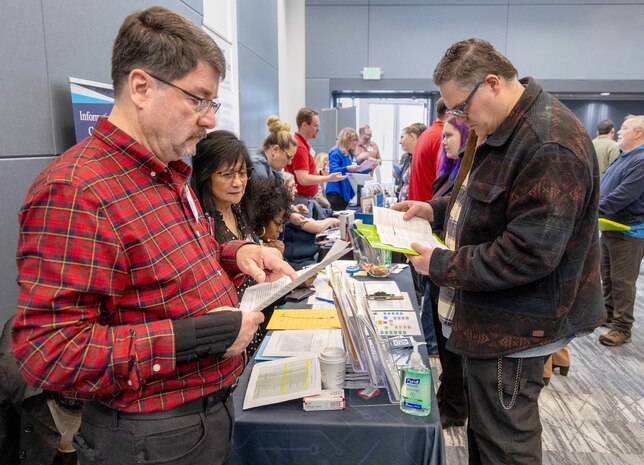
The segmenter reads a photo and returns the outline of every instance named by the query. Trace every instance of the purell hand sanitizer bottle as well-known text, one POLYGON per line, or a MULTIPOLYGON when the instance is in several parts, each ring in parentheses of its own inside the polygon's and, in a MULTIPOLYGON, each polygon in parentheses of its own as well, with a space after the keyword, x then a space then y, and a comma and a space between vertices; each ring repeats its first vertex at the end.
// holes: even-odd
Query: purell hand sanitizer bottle
POLYGON ((401 382, 400 409, 404 412, 408 414, 420 416, 426 416, 430 414, 431 408, 431 370, 423 364, 421 357, 418 351, 418 345, 425 343, 412 340, 414 348, 408 364, 401 369, 401 382))

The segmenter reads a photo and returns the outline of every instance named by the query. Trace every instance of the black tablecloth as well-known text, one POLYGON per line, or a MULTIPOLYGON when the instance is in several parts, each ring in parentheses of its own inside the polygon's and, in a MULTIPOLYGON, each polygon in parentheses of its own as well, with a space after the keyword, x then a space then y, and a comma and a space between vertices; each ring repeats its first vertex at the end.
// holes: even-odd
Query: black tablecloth
MULTIPOLYGON (((445 448, 435 395, 432 388, 432 413, 426 417, 417 417, 401 412, 398 404, 391 404, 385 391, 375 398, 365 401, 357 395, 357 390, 345 389, 347 408, 339 411, 304 412, 301 399, 242 411, 242 406, 253 361, 245 371, 233 396, 236 411, 234 444, 231 463, 237 465, 308 465, 321 464, 330 465, 379 464, 396 465, 445 464, 445 448)), ((414 292, 410 273, 408 268, 401 273, 392 276, 401 290, 409 293, 415 306, 414 292)), ((423 359, 427 360, 424 345, 418 349, 423 353, 423 359)))

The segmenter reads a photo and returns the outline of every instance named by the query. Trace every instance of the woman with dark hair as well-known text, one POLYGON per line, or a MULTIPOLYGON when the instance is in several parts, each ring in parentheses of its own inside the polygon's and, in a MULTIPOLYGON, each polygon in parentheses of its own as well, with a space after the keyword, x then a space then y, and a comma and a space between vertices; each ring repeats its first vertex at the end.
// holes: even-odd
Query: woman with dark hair
POLYGON ((253 203, 253 215, 251 219, 251 226, 254 233, 264 245, 277 248, 284 254, 284 244, 279 238, 289 217, 291 207, 292 197, 291 193, 284 180, 280 177, 260 177, 255 180, 255 197, 253 203))
MULTIPOLYGON (((212 218, 215 239, 220 244, 234 240, 254 240, 250 219, 252 214, 253 184, 252 180, 253 166, 246 145, 231 132, 223 130, 215 130, 197 144, 196 154, 193 158, 193 171, 191 181, 191 186, 203 208, 204 212, 212 218)), ((247 287, 256 283, 250 278, 246 278, 242 283, 234 282, 240 299, 247 287)))
POLYGON ((470 129, 465 123, 459 122, 457 118, 452 117, 444 123, 443 133, 440 147, 438 155, 439 170, 436 179, 432 185, 433 193, 432 199, 447 195, 453 190, 455 180, 461 165, 462 157, 466 142, 469 135, 470 129))

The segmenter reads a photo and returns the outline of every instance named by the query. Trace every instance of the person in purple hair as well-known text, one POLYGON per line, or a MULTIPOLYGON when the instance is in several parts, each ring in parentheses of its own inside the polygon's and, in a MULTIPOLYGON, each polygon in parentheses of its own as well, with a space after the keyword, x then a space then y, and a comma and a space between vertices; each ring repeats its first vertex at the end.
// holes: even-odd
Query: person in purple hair
POLYGON ((432 185, 433 193, 433 198, 440 197, 450 193, 453 189, 455 180, 462 161, 462 156, 469 133, 470 129, 464 122, 459 123, 457 119, 453 117, 445 122, 441 144, 438 156, 439 168, 437 177, 432 185))
MULTIPOLYGON (((431 313, 435 330, 439 357, 441 362, 442 370, 437 396, 442 427, 463 426, 467 418, 467 411, 461 355, 449 351, 446 347, 447 339, 442 332, 442 325, 439 317, 438 306, 439 287, 430 282, 426 289, 430 298, 425 300, 431 303, 432 309, 431 313)), ((438 155, 439 168, 437 177, 432 186, 433 190, 433 198, 439 198, 452 192, 459 169, 461 165, 462 157, 470 130, 466 124, 453 117, 444 122, 443 134, 438 155)))

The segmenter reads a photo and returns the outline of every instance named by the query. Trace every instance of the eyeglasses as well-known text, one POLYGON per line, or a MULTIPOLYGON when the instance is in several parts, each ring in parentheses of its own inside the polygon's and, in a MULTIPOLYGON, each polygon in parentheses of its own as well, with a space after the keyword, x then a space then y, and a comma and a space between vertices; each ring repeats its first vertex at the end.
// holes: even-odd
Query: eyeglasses
POLYGON ((249 180, 252 176, 253 168, 245 168, 247 169, 237 171, 233 170, 227 171, 220 171, 215 173, 220 176, 224 181, 229 183, 233 181, 236 175, 242 181, 249 180))
POLYGON ((456 106, 452 109, 446 110, 446 113, 451 116, 459 118, 465 118, 469 115, 465 110, 469 103, 472 98, 478 89, 485 81, 485 79, 477 84, 465 100, 460 104, 456 106))
POLYGON ((195 108, 194 109, 196 113, 206 113, 211 110, 212 110, 215 115, 222 105, 217 101, 200 97, 180 87, 162 79, 149 73, 151 77, 163 83, 179 90, 185 95, 196 102, 195 108))
POLYGON ((271 218, 271 222, 273 222, 275 226, 276 226, 278 230, 283 230, 284 228, 285 223, 277 221, 278 220, 272 219, 271 218))
POLYGON ((286 156, 288 161, 292 160, 294 158, 295 154, 292 155, 290 154, 284 149, 280 147, 279 147, 284 153, 286 156))

